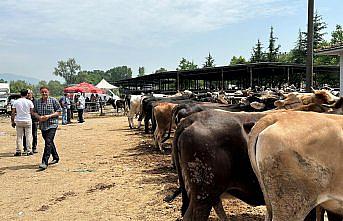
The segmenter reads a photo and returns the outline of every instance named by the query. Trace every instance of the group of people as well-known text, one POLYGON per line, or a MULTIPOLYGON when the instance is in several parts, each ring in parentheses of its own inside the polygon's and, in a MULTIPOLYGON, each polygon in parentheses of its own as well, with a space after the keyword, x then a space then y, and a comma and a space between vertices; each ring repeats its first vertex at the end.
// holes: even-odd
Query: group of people
MULTIPOLYGON (((62 108, 62 125, 65 125, 71 123, 71 119, 73 115, 72 101, 70 98, 68 93, 64 93, 64 94, 60 99, 59 101, 62 108)), ((75 94, 73 104, 74 102, 78 113, 78 122, 80 123, 84 123, 84 119, 83 115, 85 107, 85 99, 80 92, 79 92, 75 94)))
MULTIPOLYGON (((41 170, 45 170, 49 165, 58 163, 60 159, 54 141, 58 125, 58 120, 61 113, 62 113, 62 124, 66 124, 70 123, 71 113, 71 104, 67 93, 59 100, 49 96, 49 89, 46 87, 41 87, 40 90, 41 98, 37 99, 34 99, 32 91, 26 89, 20 90, 21 98, 14 101, 12 106, 11 123, 12 127, 16 129, 17 134, 16 143, 16 151, 14 156, 19 156, 24 155, 29 156, 38 153, 37 148, 37 129, 39 125, 44 141, 44 151, 42 157, 42 161, 39 167, 41 170), (52 161, 49 162, 50 155, 52 155, 52 161), (22 153, 22 145, 24 146, 22 153)), ((85 100, 81 93, 77 93, 76 97, 77 99, 76 106, 78 110, 78 118, 79 123, 84 123, 83 112, 85 104, 85 100)))

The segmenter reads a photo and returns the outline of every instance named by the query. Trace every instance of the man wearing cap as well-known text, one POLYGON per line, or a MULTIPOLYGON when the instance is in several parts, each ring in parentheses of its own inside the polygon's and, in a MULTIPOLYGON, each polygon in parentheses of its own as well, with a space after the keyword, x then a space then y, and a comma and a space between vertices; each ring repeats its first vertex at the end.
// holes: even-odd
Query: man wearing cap
POLYGON ((59 156, 56 147, 54 143, 54 139, 58 125, 58 118, 61 112, 61 108, 59 102, 54 98, 49 96, 49 89, 44 86, 40 88, 41 98, 36 100, 34 105, 35 109, 34 116, 39 120, 39 124, 41 132, 42 132, 42 136, 45 142, 44 152, 42 158, 42 162, 39 166, 40 169, 45 170, 48 166, 48 161, 51 153, 53 159, 49 164, 55 164, 59 162, 59 156))
POLYGON ((77 94, 77 96, 78 100, 76 104, 76 105, 78 112, 78 121, 79 123, 83 123, 84 121, 83 114, 85 106, 85 99, 79 91, 77 94))

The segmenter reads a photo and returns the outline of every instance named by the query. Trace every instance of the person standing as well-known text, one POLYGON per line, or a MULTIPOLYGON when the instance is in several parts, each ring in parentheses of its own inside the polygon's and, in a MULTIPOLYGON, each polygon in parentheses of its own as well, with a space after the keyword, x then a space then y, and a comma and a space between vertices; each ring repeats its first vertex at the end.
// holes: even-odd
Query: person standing
POLYGON ((61 107, 58 101, 54 98, 49 96, 49 89, 44 86, 40 88, 41 97, 40 99, 36 99, 34 107, 35 107, 34 111, 34 115, 39 121, 39 126, 42 133, 42 136, 45 142, 44 152, 42 158, 42 162, 39 166, 40 169, 45 170, 48 166, 48 161, 51 153, 53 159, 50 164, 54 164, 58 163, 60 159, 55 145, 54 140, 58 125, 58 118, 61 112, 61 107))
POLYGON ((23 143, 23 138, 24 134, 25 134, 27 146, 27 151, 23 154, 28 155, 32 155, 31 143, 32 141, 32 124, 31 115, 33 111, 34 106, 31 100, 26 99, 27 93, 28 95, 28 90, 24 89, 20 91, 21 97, 13 102, 13 107, 11 117, 12 128, 16 128, 17 135, 16 144, 16 151, 14 155, 15 156, 20 156, 21 154, 21 146, 23 143))
POLYGON ((70 110, 70 101, 68 97, 68 94, 66 93, 63 94, 65 95, 61 97, 59 101, 62 108, 62 125, 66 125, 68 122, 67 114, 69 113, 67 113, 68 109, 68 105, 70 110))
MULTIPOLYGON (((38 123, 38 119, 31 115, 32 125, 32 152, 34 153, 38 153, 37 148, 37 133, 38 123)), ((35 101, 33 94, 32 90, 29 89, 28 92, 26 99, 27 97, 27 99, 32 101, 33 105, 35 101)), ((23 139, 24 151, 27 150, 26 139, 23 139)), ((25 134, 24 137, 26 138, 25 134)))
POLYGON ((79 123, 83 123, 84 121, 83 114, 85 106, 85 99, 79 91, 77 94, 77 96, 78 100, 76 104, 76 105, 78 112, 78 121, 79 123))

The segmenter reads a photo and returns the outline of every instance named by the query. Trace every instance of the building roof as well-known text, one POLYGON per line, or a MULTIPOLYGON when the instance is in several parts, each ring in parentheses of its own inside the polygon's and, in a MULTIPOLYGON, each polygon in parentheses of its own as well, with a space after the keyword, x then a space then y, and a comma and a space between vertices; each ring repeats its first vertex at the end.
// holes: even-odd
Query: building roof
POLYGON ((330 47, 317 50, 316 53, 318 55, 336 55, 343 56, 343 45, 335 45, 330 47))

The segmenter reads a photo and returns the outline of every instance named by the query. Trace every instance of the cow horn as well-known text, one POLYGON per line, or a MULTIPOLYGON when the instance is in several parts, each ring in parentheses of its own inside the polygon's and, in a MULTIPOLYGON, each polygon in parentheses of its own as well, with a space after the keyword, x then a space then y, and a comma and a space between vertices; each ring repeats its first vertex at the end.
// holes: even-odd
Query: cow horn
POLYGON ((316 92, 312 86, 311 88, 311 92, 314 93, 316 92))

